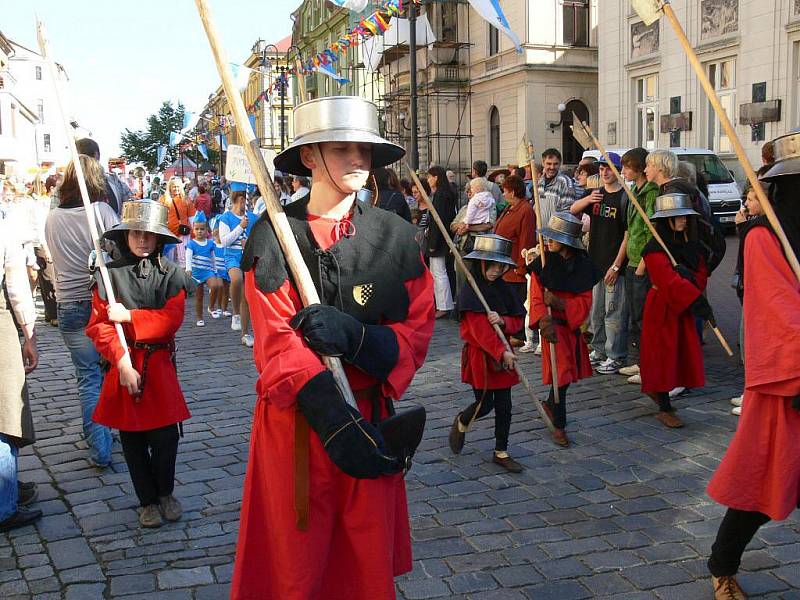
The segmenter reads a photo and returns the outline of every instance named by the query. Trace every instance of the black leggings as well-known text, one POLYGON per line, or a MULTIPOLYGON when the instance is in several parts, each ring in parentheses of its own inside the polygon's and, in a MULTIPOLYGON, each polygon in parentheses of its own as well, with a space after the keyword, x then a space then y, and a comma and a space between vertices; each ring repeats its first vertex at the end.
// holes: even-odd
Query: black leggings
POLYGON ((720 525, 715 542, 712 546, 711 556, 708 561, 708 568, 713 576, 718 577, 735 575, 738 571, 744 550, 761 526, 768 522, 770 518, 762 513, 753 511, 743 511, 729 508, 720 525))
POLYGON ((459 419, 462 425, 468 426, 480 402, 480 409, 477 415, 476 420, 488 414, 494 409, 495 413, 495 427, 496 451, 507 451, 511 419, 512 404, 511 399, 511 388, 488 390, 473 389, 476 401, 461 413, 459 419), (483 397, 482 403, 479 401, 483 397))
POLYGON ((171 495, 174 488, 175 467, 179 437, 178 425, 174 424, 161 428, 143 431, 119 431, 123 452, 138 499, 142 507, 158 503, 160 497, 171 495))
POLYGON ((554 401, 554 392, 551 384, 547 403, 553 415, 553 425, 559 429, 564 429, 566 426, 566 394, 569 384, 564 385, 559 387, 559 402, 557 405, 554 401))

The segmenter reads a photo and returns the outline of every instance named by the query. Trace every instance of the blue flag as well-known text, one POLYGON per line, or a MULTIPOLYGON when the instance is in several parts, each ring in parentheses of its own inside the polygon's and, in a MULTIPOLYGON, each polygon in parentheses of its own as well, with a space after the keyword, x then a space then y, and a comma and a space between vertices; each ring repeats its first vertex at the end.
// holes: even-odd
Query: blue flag
POLYGON ((202 143, 197 145, 197 148, 200 153, 205 159, 206 160, 208 160, 208 150, 206 144, 202 143))

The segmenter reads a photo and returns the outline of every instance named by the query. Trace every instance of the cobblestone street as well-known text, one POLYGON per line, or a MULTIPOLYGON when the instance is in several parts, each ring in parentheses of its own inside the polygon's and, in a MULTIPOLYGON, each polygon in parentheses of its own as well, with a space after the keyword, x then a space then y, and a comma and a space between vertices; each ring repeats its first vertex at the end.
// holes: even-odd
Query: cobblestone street
MULTIPOLYGON (((736 426, 728 399, 741 393, 743 374, 738 360, 725 358, 709 331, 705 339, 707 387, 677 399, 676 406, 687 427, 668 431, 653 418, 654 405, 622 377, 598 375, 571 387, 568 398, 568 432, 574 443, 568 450, 555 447, 549 440, 521 386, 515 388, 510 453, 527 467, 522 475, 509 475, 490 462, 493 445, 493 419, 479 422, 468 435, 464 453, 453 457, 447 445, 447 434, 455 414, 473 394, 460 381, 460 342, 457 323, 439 320, 428 358, 405 398, 429 409, 425 438, 407 480, 414 541, 415 569, 397 580, 398 596, 409 600, 432 598, 565 600, 587 598, 688 600, 712 597, 705 561, 724 509, 705 496, 706 485, 736 426)), ((255 372, 249 352, 228 328, 229 319, 207 320, 205 329, 196 328, 189 312, 178 337, 179 373, 192 414, 179 448, 176 493, 186 509, 182 520, 153 531, 141 530, 136 519, 136 502, 119 444, 115 442, 114 467, 101 472, 90 466, 81 434, 81 423, 73 368, 56 328, 39 325, 41 362, 29 380, 38 441, 20 454, 20 480, 38 482, 43 519, 37 525, 0 535, 0 600, 125 598, 169 600, 226 599, 232 571, 253 404, 255 372)), ((800 520, 796 511, 789 521, 764 527, 745 555, 740 583, 753 597, 800 599, 800 520)), ((724 263, 715 274, 710 295, 725 335, 735 348, 740 308, 727 283, 736 254, 734 238, 724 263)), ((540 381, 539 357, 522 355, 525 370, 543 400, 547 391, 540 381)))

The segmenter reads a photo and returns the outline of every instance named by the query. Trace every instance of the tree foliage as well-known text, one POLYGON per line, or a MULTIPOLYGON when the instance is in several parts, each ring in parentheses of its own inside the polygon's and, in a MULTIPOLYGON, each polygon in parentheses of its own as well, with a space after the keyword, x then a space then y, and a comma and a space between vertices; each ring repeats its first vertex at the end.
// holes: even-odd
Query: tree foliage
POLYGON ((149 171, 159 170, 178 158, 179 152, 177 146, 169 147, 169 132, 177 132, 182 129, 185 108, 180 102, 176 107, 169 101, 164 101, 157 113, 149 116, 147 120, 147 126, 145 130, 132 131, 126 128, 121 137, 120 146, 126 158, 133 162, 142 162, 149 171), (167 146, 167 150, 163 163, 158 166, 157 161, 158 147, 167 146))

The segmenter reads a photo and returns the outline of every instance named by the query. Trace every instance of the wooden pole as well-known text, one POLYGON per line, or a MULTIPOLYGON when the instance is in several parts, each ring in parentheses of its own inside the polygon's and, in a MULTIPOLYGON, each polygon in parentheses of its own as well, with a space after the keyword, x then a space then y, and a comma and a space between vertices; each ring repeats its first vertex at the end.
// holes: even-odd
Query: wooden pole
MULTIPOLYGON (((94 212, 87 188, 84 174, 75 142, 74 132, 67 117, 58 84, 58 76, 54 61, 50 58, 48 44, 45 34, 43 23, 37 19, 37 35, 40 52, 48 67, 53 84, 54 94, 70 151, 93 245, 96 256, 96 264, 105 288, 108 304, 116 304, 116 299, 104 258, 94 212)), ((114 327, 124 353, 122 359, 130 363, 130 358, 128 346, 121 323, 115 323, 114 327)))
POLYGON ((786 257, 796 277, 800 282, 800 264, 765 192, 745 153, 744 149, 725 110, 722 106, 714 88, 708 77, 704 68, 691 45, 669 2, 664 2, 662 8, 676 34, 726 134, 730 140, 739 161, 752 187, 755 192, 768 220, 780 242, 786 257))
MULTIPOLYGON (((605 160, 607 165, 612 171, 633 205, 640 214, 651 233, 667 255, 673 267, 678 263, 670 252, 665 243, 653 225, 649 217, 630 189, 619 171, 610 159, 604 147, 595 136, 589 125, 581 120, 573 113, 574 121, 580 124, 585 133, 590 136, 594 144, 602 154, 605 160)), ((714 321, 709 321, 712 329, 723 348, 729 356, 733 356, 733 352, 723 335, 714 321)))
MULTIPOLYGON (((536 217, 537 226, 540 231, 548 224, 542 223, 541 208, 541 201, 538 186, 538 178, 535 157, 534 147, 531 141, 528 145, 530 158, 529 161, 531 171, 535 213, 536 217)), ((555 347, 555 343, 548 341, 551 371, 552 387, 555 403, 560 403, 560 399, 558 381, 558 373, 555 347)), ((543 235, 540 232, 537 237, 539 253, 543 269, 546 263, 546 252, 543 235)), ((547 306, 547 313, 552 319, 552 310, 550 306, 547 306)), ((547 291, 544 287, 542 291, 547 291)))
MULTIPOLYGON (((434 206, 424 189, 414 169, 407 163, 405 163, 414 183, 428 206, 429 215, 433 217, 435 223, 452 253, 458 266, 462 271, 467 281, 474 291, 488 315, 491 310, 480 290, 471 272, 466 266, 451 237, 434 206)), ((515 369, 540 416, 550 432, 554 432, 555 428, 534 392, 519 364, 515 362, 515 369)), ((506 351, 513 352, 501 328, 497 325, 493 325, 493 329, 503 343, 506 351)))
MULTIPOLYGON (((233 118, 241 137, 245 153, 259 187, 266 201, 266 212, 272 224, 304 306, 321 303, 307 267, 304 262, 288 220, 277 198, 274 186, 253 130, 250 126, 243 100, 235 84, 226 52, 221 43, 207 0, 195 0, 199 15, 202 22, 222 81, 222 85, 231 107, 233 118)), ((352 406, 358 408, 340 359, 336 357, 322 356, 322 361, 331 372, 346 401, 352 406)))

